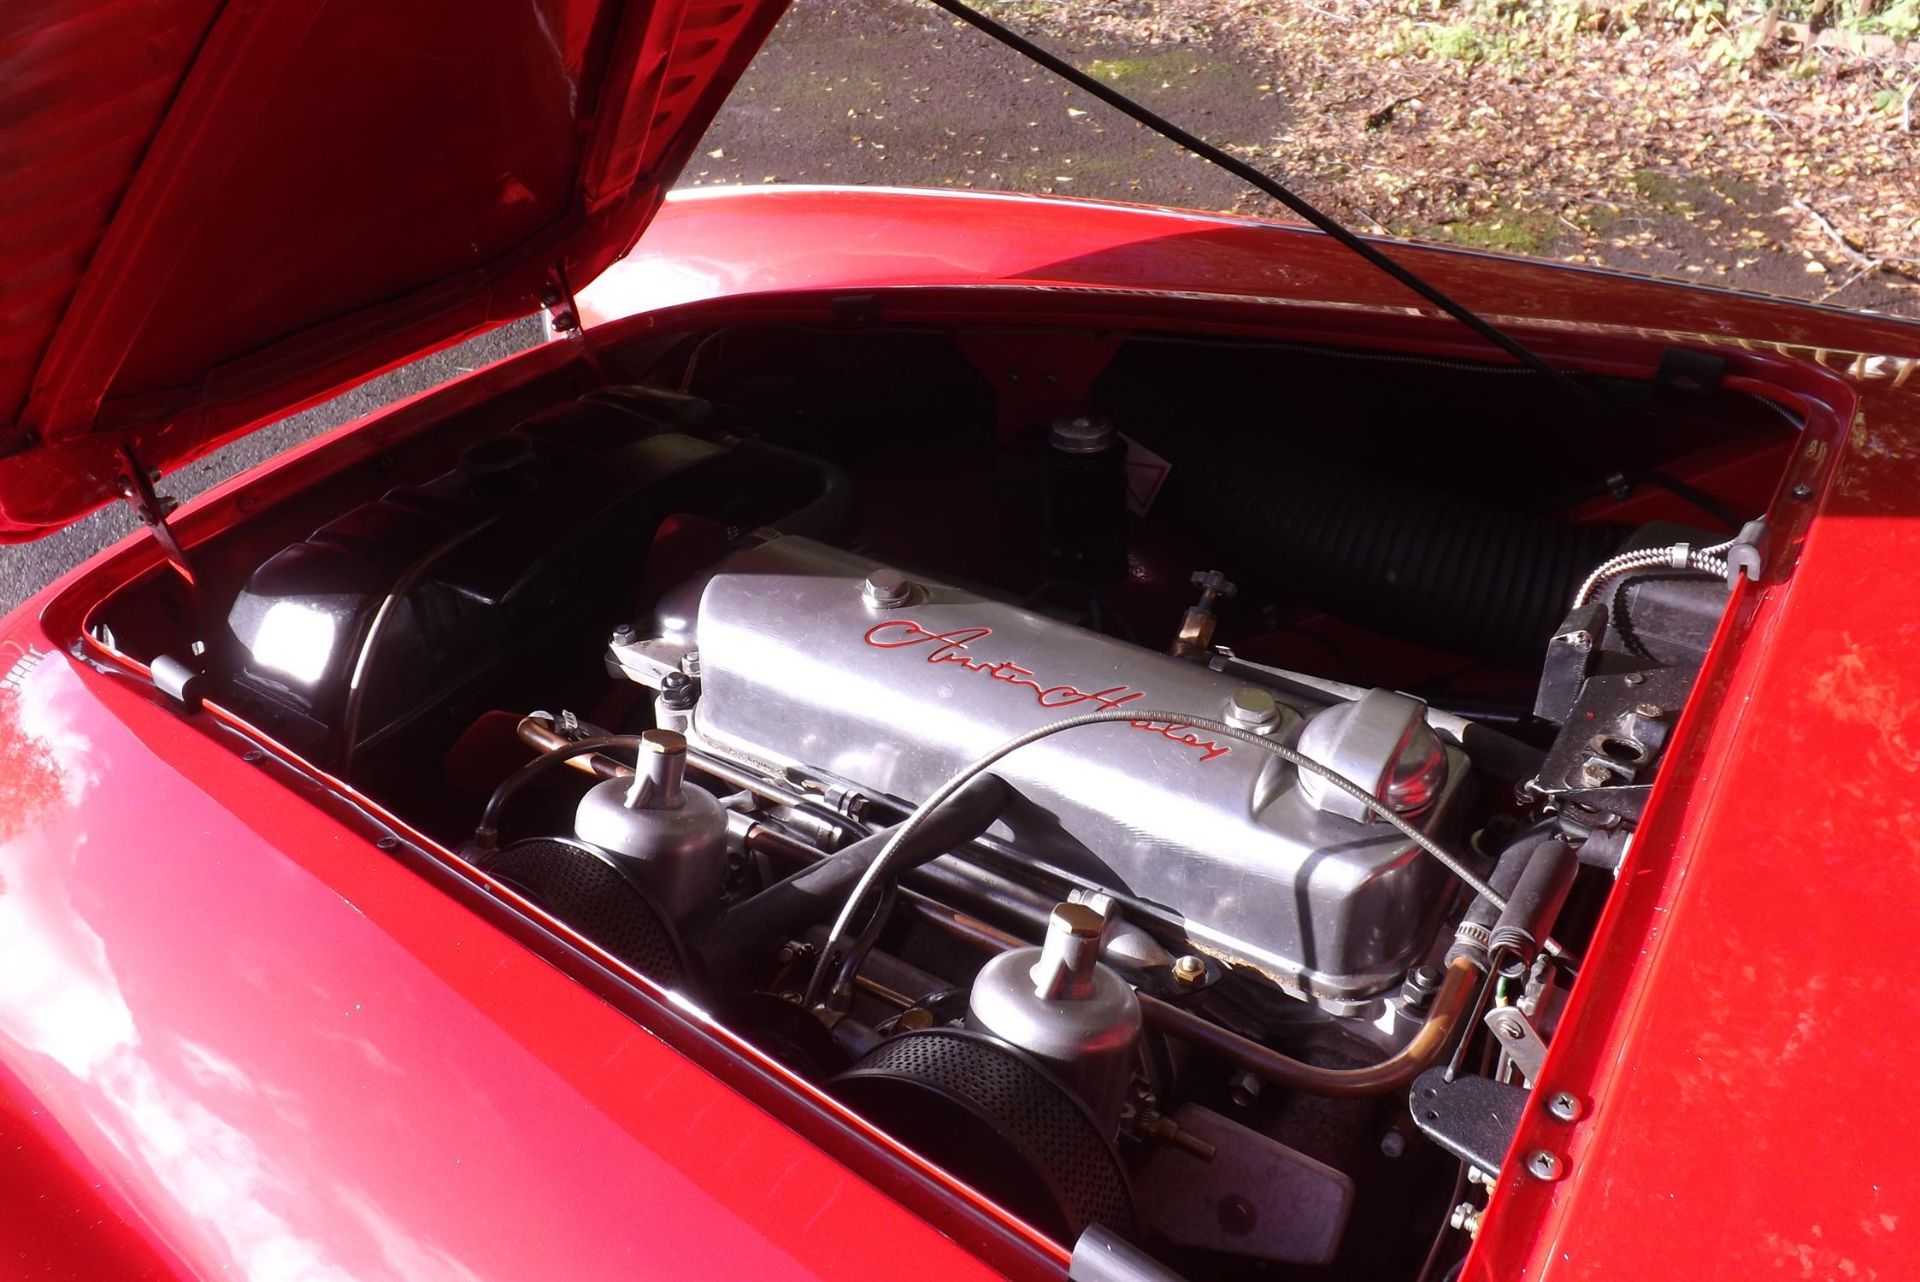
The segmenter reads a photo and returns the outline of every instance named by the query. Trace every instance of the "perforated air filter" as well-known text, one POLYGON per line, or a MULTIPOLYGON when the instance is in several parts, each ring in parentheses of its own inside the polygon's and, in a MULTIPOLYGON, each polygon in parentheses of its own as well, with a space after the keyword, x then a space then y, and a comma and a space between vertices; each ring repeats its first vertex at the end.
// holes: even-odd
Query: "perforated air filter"
POLYGON ((1067 1245, 1075 1241, 1088 1225, 1097 1223, 1130 1239, 1138 1231, 1134 1203, 1119 1156, 1086 1107, 1044 1068, 1006 1042, 978 1033, 954 1029, 933 1029, 900 1035, 880 1045, 831 1083, 835 1096, 883 1129, 1067 1245))
POLYGON ((688 980, 687 956, 670 921, 647 892, 632 882, 594 848, 574 841, 545 837, 524 839, 474 861, 477 867, 510 885, 558 919, 637 970, 664 985, 682 985, 688 980))

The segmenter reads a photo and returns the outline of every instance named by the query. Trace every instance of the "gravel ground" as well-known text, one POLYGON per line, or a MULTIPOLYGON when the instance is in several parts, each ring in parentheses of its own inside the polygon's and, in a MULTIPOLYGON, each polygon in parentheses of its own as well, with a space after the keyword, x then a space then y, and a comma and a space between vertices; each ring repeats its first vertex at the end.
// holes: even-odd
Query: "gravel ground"
MULTIPOLYGON (((535 319, 516 323, 401 368, 310 409, 272 425, 199 460, 162 481, 160 492, 185 500, 267 460, 298 443, 365 416, 395 400, 438 385, 540 341, 543 327, 535 319)), ((0 547, 0 613, 10 609, 47 582, 139 527, 126 504, 114 504, 51 536, 30 543, 0 547)))

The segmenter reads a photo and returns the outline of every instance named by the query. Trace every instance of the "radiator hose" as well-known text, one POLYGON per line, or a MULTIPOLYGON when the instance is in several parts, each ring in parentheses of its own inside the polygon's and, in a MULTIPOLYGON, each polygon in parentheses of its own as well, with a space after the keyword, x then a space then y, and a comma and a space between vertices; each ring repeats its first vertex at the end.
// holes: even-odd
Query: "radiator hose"
POLYGON ((1531 664, 1538 663, 1584 577, 1624 542, 1622 527, 1571 524, 1540 513, 1504 509, 1306 453, 1296 444, 1188 431, 1146 440, 1174 464, 1159 501, 1176 517, 1202 534, 1258 558, 1262 569, 1286 588, 1350 622, 1467 655, 1531 664))

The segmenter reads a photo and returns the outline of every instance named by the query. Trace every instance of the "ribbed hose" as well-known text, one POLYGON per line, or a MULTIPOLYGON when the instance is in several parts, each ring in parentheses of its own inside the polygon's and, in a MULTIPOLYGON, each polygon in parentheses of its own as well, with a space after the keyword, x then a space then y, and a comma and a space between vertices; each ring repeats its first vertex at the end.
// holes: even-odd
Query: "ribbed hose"
POLYGON ((1262 570, 1309 601, 1354 623, 1468 654, 1523 663, 1537 663, 1584 576, 1619 547, 1624 533, 1619 527, 1574 525, 1535 513, 1501 509, 1302 452, 1294 445, 1193 431, 1149 436, 1145 442, 1174 463, 1162 500, 1172 515, 1222 544, 1252 554, 1262 570))

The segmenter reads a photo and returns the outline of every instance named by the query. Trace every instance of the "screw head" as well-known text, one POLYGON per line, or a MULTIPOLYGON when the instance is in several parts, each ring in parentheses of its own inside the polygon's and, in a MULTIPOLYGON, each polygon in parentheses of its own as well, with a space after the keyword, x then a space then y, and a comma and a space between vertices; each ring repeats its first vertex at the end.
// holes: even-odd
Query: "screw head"
POLYGON ((398 848, 400 844, 399 839, 391 835, 385 835, 378 838, 375 843, 376 848, 384 852, 389 852, 398 848))
POLYGON ((1563 1172, 1563 1164, 1558 1156, 1545 1149, 1537 1149, 1528 1155, 1525 1165, 1528 1173, 1537 1179, 1550 1182, 1559 1179, 1563 1172))
POLYGON ((1207 968, 1204 960, 1197 956, 1189 954, 1176 959, 1172 967, 1172 973, 1175 980, 1183 986, 1196 986, 1204 982, 1207 976, 1207 968))
POLYGON ((1645 679, 1644 674, 1635 672, 1625 675, 1624 682, 1628 687, 1638 686, 1644 683, 1645 679))
POLYGON ((1797 500, 1805 500, 1813 496, 1813 486, 1806 483, 1798 483, 1791 487, 1789 493, 1791 497, 1797 500))
POLYGON ((1563 1121, 1571 1122, 1576 1120, 1583 1114, 1583 1108, 1578 1098, 1569 1091, 1561 1090, 1551 1094, 1547 1101, 1547 1109, 1551 1115, 1563 1121))
POLYGON ((1404 1155, 1407 1145, 1406 1135, 1397 1130, 1389 1130, 1382 1135, 1380 1142, 1380 1152, 1389 1159, 1396 1159, 1404 1155))
POLYGON ((1253 1231, 1258 1223, 1258 1214, 1251 1202, 1242 1195, 1235 1194, 1222 1199, 1217 1209, 1218 1222, 1226 1232, 1235 1236, 1243 1236, 1253 1231))

